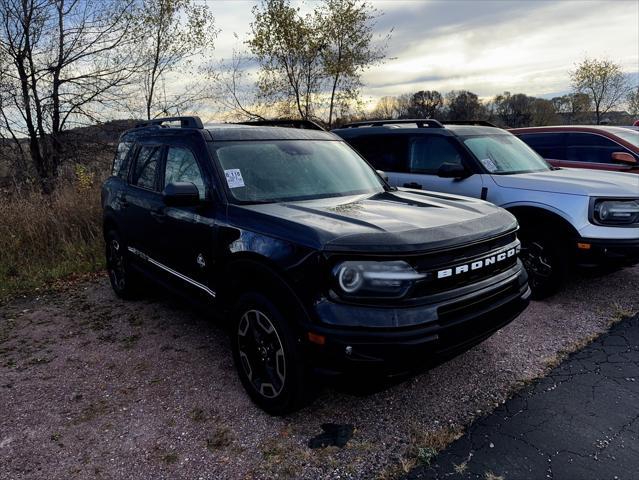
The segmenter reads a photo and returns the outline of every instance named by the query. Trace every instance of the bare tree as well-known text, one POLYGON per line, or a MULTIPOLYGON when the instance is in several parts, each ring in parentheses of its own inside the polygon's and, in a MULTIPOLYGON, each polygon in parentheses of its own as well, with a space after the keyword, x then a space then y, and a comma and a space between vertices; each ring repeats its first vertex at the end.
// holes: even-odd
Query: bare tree
POLYGON ((639 116, 639 86, 630 91, 626 97, 628 108, 628 113, 635 117, 639 116))
POLYGON ((375 107, 368 116, 372 119, 391 119, 399 117, 399 105, 398 98, 393 96, 384 96, 379 99, 375 107))
POLYGON ((312 98, 319 92, 323 77, 320 53, 322 42, 313 16, 309 13, 304 17, 300 16, 299 8, 293 7, 288 0, 266 0, 253 8, 254 21, 251 25, 252 36, 246 43, 261 66, 258 88, 262 97, 272 102, 293 104, 299 117, 305 119, 315 117, 315 103, 312 98))
POLYGON ((411 118, 411 107, 412 103, 413 95, 409 93, 405 93, 400 95, 396 97, 397 101, 397 117, 401 119, 411 118))
POLYGON ((546 99, 533 97, 532 106, 531 104, 532 114, 531 126, 544 126, 551 125, 557 121, 557 117, 555 111, 554 106, 552 101, 546 99))
POLYGON ((4 99, 0 115, 1 127, 16 144, 25 162, 27 156, 42 190, 49 193, 53 188, 63 154, 60 133, 83 118, 93 120, 105 109, 121 100, 122 87, 126 86, 137 67, 135 58, 128 49, 134 45, 133 24, 129 12, 134 0, 113 0, 106 2, 98 0, 3 0, 0 4, 0 57, 4 59, 3 80, 4 99), (26 137, 26 143, 22 142, 21 137, 26 137))
POLYGON ((592 103, 590 98, 587 94, 581 93, 574 93, 556 97, 551 100, 554 106, 555 113, 561 117, 563 122, 570 124, 581 122, 589 111, 592 103))
POLYGON ((378 12, 363 0, 326 0, 316 3, 313 12, 302 15, 299 8, 292 6, 290 0, 264 0, 252 10, 255 18, 251 26, 251 37, 246 44, 260 66, 258 85, 262 98, 303 119, 324 117, 330 127, 337 109, 342 116, 347 112, 350 103, 357 105, 361 83, 361 74, 370 66, 383 60, 386 46, 373 46, 373 28, 378 12))
POLYGON ((430 91, 418 91, 412 95, 411 102, 409 109, 409 116, 416 118, 438 118, 443 110, 444 100, 441 94, 437 90, 430 91))
POLYGON ((333 115, 337 102, 345 103, 358 98, 361 85, 361 74, 370 67, 383 61, 386 49, 386 43, 390 37, 390 32, 386 37, 384 43, 375 45, 373 41, 375 20, 381 14, 365 0, 325 0, 315 9, 316 22, 323 40, 321 47, 321 58, 324 72, 327 77, 330 96, 327 126, 332 127, 333 115))
POLYGON ((533 116, 533 108, 534 98, 521 93, 513 94, 509 92, 505 92, 494 98, 493 103, 495 107, 495 112, 504 125, 515 128, 527 126, 531 125, 533 116))
POLYGON ((585 58, 581 63, 577 64, 574 70, 570 74, 573 90, 577 93, 585 93, 589 95, 595 109, 596 123, 600 124, 603 115, 619 105, 628 91, 628 88, 620 65, 608 59, 593 59, 585 58))
POLYGON ((195 57, 202 56, 213 48, 213 44, 218 32, 214 26, 214 19, 207 5, 197 5, 191 0, 144 0, 139 11, 135 11, 138 33, 138 48, 142 55, 143 66, 140 71, 144 101, 145 115, 149 119, 161 114, 168 114, 189 108, 196 102, 202 99, 206 88, 202 82, 185 82, 180 88, 175 86, 167 91, 167 77, 179 69, 183 78, 192 78, 195 57))
POLYGON ((454 90, 447 93, 445 97, 446 110, 446 114, 449 120, 474 120, 483 119, 488 115, 485 107, 480 101, 477 95, 471 92, 463 90, 459 91, 454 90))
POLYGON ((235 120, 265 120, 264 113, 265 107, 261 102, 252 82, 252 78, 247 68, 251 60, 234 49, 231 60, 222 60, 208 67, 207 74, 211 84, 215 100, 221 108, 223 116, 235 120))

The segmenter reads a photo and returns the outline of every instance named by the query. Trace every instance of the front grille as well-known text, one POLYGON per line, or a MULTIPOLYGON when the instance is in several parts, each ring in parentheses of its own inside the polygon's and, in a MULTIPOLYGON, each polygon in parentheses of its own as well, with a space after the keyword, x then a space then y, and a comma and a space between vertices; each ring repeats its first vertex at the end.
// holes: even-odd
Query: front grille
POLYGON ((439 324, 445 326, 450 321, 462 319, 468 315, 475 315, 489 308, 493 308, 497 304, 518 292, 518 285, 516 281, 509 284, 505 285, 498 289, 492 291, 487 295, 483 295, 478 298, 474 298, 467 300, 440 307, 438 310, 439 324))
POLYGON ((417 298, 462 287, 493 277, 512 268, 517 262, 517 251, 519 247, 519 243, 514 233, 512 234, 468 247, 452 250, 443 255, 431 255, 418 258, 413 260, 412 265, 418 272, 427 274, 427 278, 416 283, 409 295, 412 298, 417 298), (501 260, 497 260, 504 252, 508 252, 506 257, 501 260))

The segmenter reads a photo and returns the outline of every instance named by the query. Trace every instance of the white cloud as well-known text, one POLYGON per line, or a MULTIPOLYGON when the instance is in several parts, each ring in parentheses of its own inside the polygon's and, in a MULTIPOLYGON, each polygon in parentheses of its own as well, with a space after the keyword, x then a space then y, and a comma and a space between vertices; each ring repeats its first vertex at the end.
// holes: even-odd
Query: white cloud
MULTIPOLYGON (((569 70, 585 56, 610 58, 621 63, 625 71, 639 83, 639 0, 596 1, 592 0, 552 1, 508 0, 455 0, 441 1, 377 0, 372 4, 384 14, 376 27, 381 35, 393 26, 394 32, 389 45, 389 62, 365 72, 363 95, 371 99, 423 89, 446 91, 453 89, 468 89, 486 98, 506 90, 538 95, 548 95, 569 90, 569 70)), ((209 2, 221 32, 217 38, 215 58, 230 58, 234 48, 242 48, 252 19, 251 9, 257 2, 246 0, 217 0, 209 2)), ((312 7, 312 0, 305 8, 312 7)))

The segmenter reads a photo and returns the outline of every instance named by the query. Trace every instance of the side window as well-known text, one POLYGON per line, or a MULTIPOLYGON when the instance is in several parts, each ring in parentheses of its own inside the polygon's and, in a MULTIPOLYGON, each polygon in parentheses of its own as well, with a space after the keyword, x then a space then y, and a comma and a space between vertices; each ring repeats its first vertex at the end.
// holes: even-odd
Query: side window
POLYGON ((206 195, 204 180, 196 159, 189 149, 177 147, 169 147, 167 154, 164 185, 176 182, 192 182, 198 188, 200 199, 204 199, 206 195))
POLYGON ((140 146, 131 180, 131 184, 140 187, 152 190, 156 190, 156 177, 161 156, 162 149, 158 146, 140 146))
POLYGON ((592 163, 612 163, 611 154, 618 151, 623 151, 623 147, 611 140, 600 135, 588 133, 570 133, 568 138, 567 155, 568 160, 592 163))
POLYGON ((446 163, 457 164, 461 164, 462 160, 461 153, 449 139, 442 136, 435 135, 415 137, 411 143, 410 152, 410 170, 412 173, 431 174, 436 175, 442 164, 446 163))
POLYGON ((386 172, 405 172, 407 167, 408 139, 407 135, 369 135, 345 140, 354 148, 376 169, 382 170, 386 172))
POLYGON ((112 175, 117 176, 122 178, 126 178, 128 171, 128 162, 126 162, 127 156, 133 144, 132 142, 120 142, 118 145, 115 157, 113 163, 112 171, 112 175))
POLYGON ((519 135, 519 138, 525 142, 542 157, 548 159, 565 160, 567 159, 566 148, 565 144, 567 135, 566 133, 535 133, 533 134, 527 134, 519 135))

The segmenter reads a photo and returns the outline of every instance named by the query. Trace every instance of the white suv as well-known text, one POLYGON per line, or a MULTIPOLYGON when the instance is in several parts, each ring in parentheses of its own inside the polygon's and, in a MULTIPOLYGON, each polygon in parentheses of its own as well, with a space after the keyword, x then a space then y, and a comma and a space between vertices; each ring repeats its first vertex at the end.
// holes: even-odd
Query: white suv
POLYGON ((624 173, 553 168, 522 141, 506 131, 482 122, 460 122, 443 124, 434 120, 389 120, 349 124, 333 131, 349 143, 376 168, 384 171, 393 186, 422 189, 481 198, 507 209, 517 217, 521 226, 522 258, 528 270, 535 297, 541 298, 555 292, 560 286, 568 266, 575 265, 614 267, 639 262, 639 175, 624 173))

